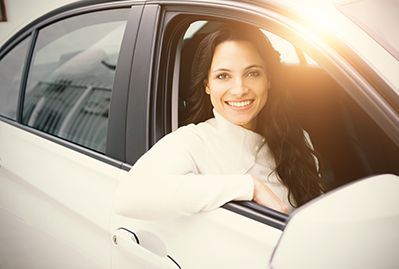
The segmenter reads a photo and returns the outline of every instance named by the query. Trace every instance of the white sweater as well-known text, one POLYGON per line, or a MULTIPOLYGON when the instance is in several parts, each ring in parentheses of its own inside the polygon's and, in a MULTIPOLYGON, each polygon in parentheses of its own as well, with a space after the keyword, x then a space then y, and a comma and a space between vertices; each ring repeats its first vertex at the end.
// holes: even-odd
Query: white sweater
POLYGON ((275 167, 275 163, 262 136, 230 122, 214 111, 215 117, 197 125, 191 124, 180 128, 164 137, 139 159, 121 182, 116 193, 115 210, 119 214, 134 218, 145 219, 153 219, 193 214, 202 211, 213 210, 232 200, 252 200, 254 187, 251 175, 264 178, 266 183, 272 190, 291 209, 287 196, 288 191, 280 182, 276 174, 272 172, 275 167))

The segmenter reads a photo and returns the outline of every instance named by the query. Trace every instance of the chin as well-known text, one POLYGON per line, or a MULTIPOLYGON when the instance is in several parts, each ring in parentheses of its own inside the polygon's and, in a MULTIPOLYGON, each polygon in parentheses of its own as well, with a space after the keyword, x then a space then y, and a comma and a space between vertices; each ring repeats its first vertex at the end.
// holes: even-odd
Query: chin
POLYGON ((230 122, 234 123, 233 124, 241 126, 245 126, 249 124, 250 122, 250 120, 234 119, 230 119, 230 122))

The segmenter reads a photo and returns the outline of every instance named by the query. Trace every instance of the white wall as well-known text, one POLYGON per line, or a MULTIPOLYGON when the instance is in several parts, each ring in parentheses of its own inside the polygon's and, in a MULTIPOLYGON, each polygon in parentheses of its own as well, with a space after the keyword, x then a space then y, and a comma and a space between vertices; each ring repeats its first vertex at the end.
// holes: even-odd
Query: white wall
POLYGON ((41 15, 46 13, 56 8, 71 2, 76 2, 76 0, 5 0, 5 7, 7 15, 7 22, 0 22, 0 45, 4 43, 4 41, 19 29, 41 15))

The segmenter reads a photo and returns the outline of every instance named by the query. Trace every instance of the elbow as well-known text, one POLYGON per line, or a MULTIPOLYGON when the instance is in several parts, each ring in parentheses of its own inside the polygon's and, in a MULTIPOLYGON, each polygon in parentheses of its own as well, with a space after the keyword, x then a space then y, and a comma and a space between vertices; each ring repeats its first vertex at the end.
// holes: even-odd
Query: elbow
POLYGON ((157 218, 154 214, 154 210, 150 210, 145 206, 143 205, 143 201, 139 199, 132 199, 132 197, 131 196, 128 200, 127 198, 120 195, 115 196, 114 205, 114 213, 121 216, 134 219, 147 220, 152 220, 157 218))
POLYGON ((162 199, 155 199, 150 197, 154 197, 148 189, 143 186, 140 188, 137 186, 128 186, 131 182, 128 184, 121 182, 116 191, 113 204, 113 210, 115 214, 125 217, 134 219, 145 220, 153 220, 157 219, 166 218, 170 216, 169 211, 164 208, 162 199))

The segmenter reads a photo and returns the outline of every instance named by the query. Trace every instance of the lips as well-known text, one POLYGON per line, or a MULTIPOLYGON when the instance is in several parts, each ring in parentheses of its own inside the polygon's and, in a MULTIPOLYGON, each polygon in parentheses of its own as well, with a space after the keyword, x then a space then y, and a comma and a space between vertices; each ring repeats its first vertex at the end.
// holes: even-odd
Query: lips
POLYGON ((254 101, 253 99, 246 99, 248 100, 231 101, 225 101, 226 104, 231 107, 240 109, 249 107, 254 101))

